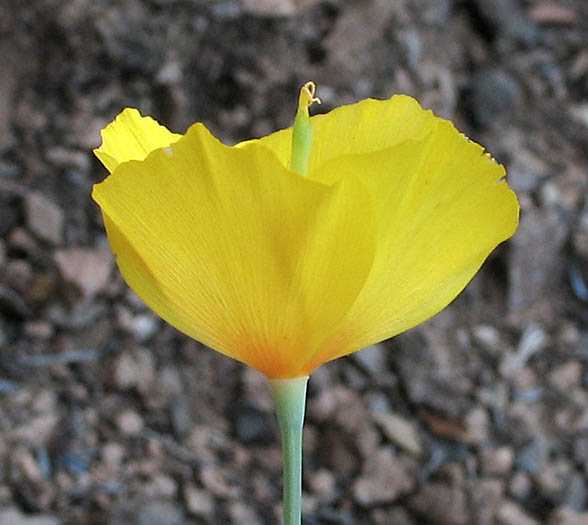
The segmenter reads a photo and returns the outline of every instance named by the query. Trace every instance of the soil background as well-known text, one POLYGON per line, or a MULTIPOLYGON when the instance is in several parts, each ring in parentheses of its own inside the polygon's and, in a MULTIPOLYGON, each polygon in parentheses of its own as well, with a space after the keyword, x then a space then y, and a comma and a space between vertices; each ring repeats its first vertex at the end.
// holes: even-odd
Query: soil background
POLYGON ((126 286, 114 266, 97 206, 90 199, 91 186, 106 174, 90 151, 100 143, 99 131, 125 106, 134 106, 181 133, 194 121, 203 121, 223 142, 232 143, 291 125, 299 86, 311 79, 317 83, 321 112, 367 97, 386 98, 398 92, 411 94, 489 150, 507 169, 509 182, 519 195, 522 212, 519 232, 494 252, 466 290, 442 313, 406 334, 320 368, 311 378, 305 436, 304 514, 306 524, 582 525, 588 523, 588 5, 585 0, 343 0, 338 2, 290 0, 103 0, 0 1, 0 525, 118 524, 163 525, 200 523, 279 524, 281 496, 281 461, 278 431, 266 382, 259 374, 191 341, 161 321, 126 286))

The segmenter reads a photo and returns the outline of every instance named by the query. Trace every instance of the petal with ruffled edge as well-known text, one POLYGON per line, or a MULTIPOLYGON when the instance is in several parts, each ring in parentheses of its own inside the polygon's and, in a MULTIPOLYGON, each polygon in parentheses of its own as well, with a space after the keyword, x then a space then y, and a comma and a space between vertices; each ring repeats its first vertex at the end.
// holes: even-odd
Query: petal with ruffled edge
POLYGON ((302 367, 345 315, 361 290, 370 271, 375 251, 376 221, 371 194, 359 177, 350 176, 330 186, 303 177, 284 168, 269 150, 256 143, 232 149, 220 143, 200 124, 195 124, 181 140, 168 147, 154 151, 142 162, 130 161, 122 164, 103 182, 94 187, 93 196, 102 209, 109 237, 120 269, 127 282, 149 306, 173 326, 216 350, 248 364, 272 378, 300 376, 302 367))
POLYGON ((333 182, 359 173, 372 192, 379 224, 376 257, 366 284, 345 318, 304 368, 308 373, 323 363, 393 336, 414 326, 437 313, 454 299, 470 280, 493 249, 515 232, 518 222, 519 208, 516 196, 503 179, 505 172, 482 148, 458 132, 450 122, 439 119, 424 139, 407 141, 388 149, 363 155, 352 155, 334 159, 313 175, 316 179, 333 182))
POLYGON ((182 135, 173 133, 150 117, 143 117, 137 109, 131 108, 126 108, 107 126, 101 131, 102 145, 93 151, 107 169, 112 173, 119 164, 132 160, 144 160, 149 153, 156 149, 168 146, 180 139, 182 135))

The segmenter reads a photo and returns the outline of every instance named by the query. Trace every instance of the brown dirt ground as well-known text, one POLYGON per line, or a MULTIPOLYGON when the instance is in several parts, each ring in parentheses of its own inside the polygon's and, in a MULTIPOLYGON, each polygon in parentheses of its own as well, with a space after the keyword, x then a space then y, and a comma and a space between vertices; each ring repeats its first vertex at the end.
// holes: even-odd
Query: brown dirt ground
POLYGON ((104 178, 104 170, 90 152, 99 142, 99 130, 128 104, 180 131, 199 119, 228 143, 290 125, 298 87, 310 78, 318 84, 322 111, 369 96, 384 98, 398 92, 411 94, 480 143, 507 167, 509 181, 519 194, 523 217, 517 235, 493 254, 464 293, 445 311, 409 333, 318 369, 311 380, 305 441, 305 524, 588 524, 588 4, 583 0, 346 0, 336 1, 256 0, 103 0, 35 0, 20 3, 0 0, 0 525, 113 524, 158 525, 200 523, 274 524, 279 522, 281 463, 277 428, 265 381, 256 373, 189 340, 159 320, 128 290, 113 265, 97 206, 89 198, 92 184, 104 178))

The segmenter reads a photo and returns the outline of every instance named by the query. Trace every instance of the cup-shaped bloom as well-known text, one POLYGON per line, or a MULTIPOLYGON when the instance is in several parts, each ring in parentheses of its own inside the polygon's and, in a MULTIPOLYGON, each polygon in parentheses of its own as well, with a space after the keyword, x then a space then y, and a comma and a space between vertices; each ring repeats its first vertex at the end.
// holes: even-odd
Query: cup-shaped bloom
POLYGON ((103 143, 95 152, 111 174, 93 189, 93 197, 100 206, 116 262, 127 283, 154 311, 179 330, 218 351, 258 369, 272 379, 305 376, 321 364, 393 336, 429 318, 450 303, 474 275, 491 251, 516 231, 519 211, 516 197, 504 180, 505 171, 477 144, 470 141, 449 122, 421 108, 414 98, 398 95, 384 101, 369 99, 310 118, 313 132, 306 177, 290 169, 292 128, 261 138, 226 147, 199 122, 182 135, 175 134, 134 109, 126 109, 102 131, 103 143))

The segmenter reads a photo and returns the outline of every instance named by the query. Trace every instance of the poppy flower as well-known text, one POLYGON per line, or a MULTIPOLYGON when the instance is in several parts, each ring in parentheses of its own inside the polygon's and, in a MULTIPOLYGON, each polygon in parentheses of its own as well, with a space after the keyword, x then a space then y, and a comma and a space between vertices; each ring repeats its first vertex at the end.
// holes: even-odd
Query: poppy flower
POLYGON ((193 124, 184 135, 176 134, 132 108, 125 109, 102 132, 102 145, 94 152, 111 174, 93 188, 93 199, 99 204, 117 264, 128 285, 162 318, 187 335, 224 354, 256 368, 271 379, 304 377, 322 364, 403 332, 439 312, 464 288, 493 249, 516 231, 519 211, 516 196, 504 180, 505 171, 481 146, 467 139, 450 122, 422 109, 415 99, 398 94, 387 100, 368 99, 308 118, 308 107, 314 100, 314 89, 304 91, 294 129, 302 129, 301 155, 293 156, 293 127, 228 147, 215 138, 202 123, 193 124))
POLYGON ((369 99, 309 118, 308 107, 315 101, 313 83, 306 84, 301 90, 298 110, 293 127, 230 147, 219 142, 201 123, 194 124, 182 137, 133 109, 126 109, 102 131, 103 144, 94 152, 112 174, 94 188, 93 197, 100 206, 111 245, 124 279, 149 306, 176 328, 216 350, 257 369, 269 377, 281 431, 284 462, 284 524, 301 524, 302 434, 308 374, 322 364, 407 330, 443 309, 463 289, 492 250, 516 231, 519 211, 517 199, 504 180, 505 171, 479 146, 460 134, 451 123, 423 109, 412 97, 396 96, 384 101, 369 99))

